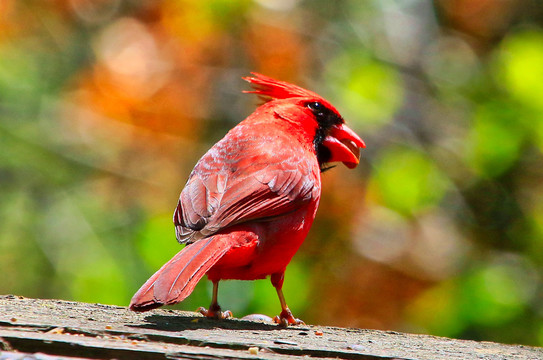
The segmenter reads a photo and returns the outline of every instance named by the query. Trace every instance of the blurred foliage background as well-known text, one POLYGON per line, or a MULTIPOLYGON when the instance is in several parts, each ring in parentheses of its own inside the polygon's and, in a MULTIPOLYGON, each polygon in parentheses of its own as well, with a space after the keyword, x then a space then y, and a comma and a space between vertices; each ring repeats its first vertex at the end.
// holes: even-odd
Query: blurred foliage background
MULTIPOLYGON (((0 0, 0 293, 125 305, 143 282, 178 250, 171 218, 181 188, 198 158, 259 103, 254 96, 240 94, 249 87, 239 78, 255 71, 302 85, 327 97, 367 143, 361 166, 352 172, 341 166, 324 174, 321 207, 310 236, 286 272, 285 295, 295 314, 309 323, 408 331, 481 340, 543 345, 543 3, 539 0, 313 0, 122 1, 118 0, 0 0)), ((221 284, 220 303, 240 317, 253 312, 277 315, 280 305, 268 280, 252 282, 231 281, 221 284)), ((193 310, 210 302, 210 284, 204 280, 179 308, 193 310)))

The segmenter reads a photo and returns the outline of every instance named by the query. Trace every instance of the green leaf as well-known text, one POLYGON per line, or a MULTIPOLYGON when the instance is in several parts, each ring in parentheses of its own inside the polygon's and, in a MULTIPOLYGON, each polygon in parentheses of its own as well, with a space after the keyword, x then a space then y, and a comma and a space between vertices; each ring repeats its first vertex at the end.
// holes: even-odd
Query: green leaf
POLYGON ((332 102, 338 106, 349 123, 355 123, 357 128, 367 131, 376 129, 388 123, 402 104, 403 96, 403 89, 400 77, 394 69, 376 61, 357 51, 346 51, 339 55, 328 64, 326 77, 333 88, 334 97, 332 102))
POLYGON ((435 205, 442 199, 450 185, 449 180, 426 154, 406 147, 398 147, 385 150, 383 155, 375 163, 375 173, 370 184, 370 188, 375 190, 379 194, 384 205, 405 215, 414 214, 424 209, 435 205))
POLYGON ((498 79, 510 94, 518 100, 528 106, 543 110, 543 72, 543 31, 529 30, 509 36, 503 43, 497 57, 497 61, 495 65, 495 72, 498 79))
POLYGON ((501 103, 496 102, 480 105, 476 110, 474 116, 474 123, 467 138, 467 162, 479 175, 489 177, 495 177, 500 175, 509 169, 517 160, 519 156, 525 135, 526 128, 522 126, 519 111, 513 108, 506 103, 501 103))

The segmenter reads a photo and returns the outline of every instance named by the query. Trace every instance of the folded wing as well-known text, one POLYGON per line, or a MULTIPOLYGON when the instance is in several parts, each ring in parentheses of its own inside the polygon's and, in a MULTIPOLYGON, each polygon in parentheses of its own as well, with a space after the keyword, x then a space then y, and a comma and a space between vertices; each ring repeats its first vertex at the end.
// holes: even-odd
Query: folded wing
POLYGON ((303 150, 292 146, 277 147, 277 153, 270 154, 261 138, 251 141, 225 141, 217 143, 197 164, 180 196, 174 215, 177 239, 182 243, 190 243, 206 237, 232 225, 250 221, 262 221, 289 213, 310 202, 318 193, 319 184, 315 184, 315 165, 302 154, 303 150), (250 147, 250 152, 244 151, 250 147))

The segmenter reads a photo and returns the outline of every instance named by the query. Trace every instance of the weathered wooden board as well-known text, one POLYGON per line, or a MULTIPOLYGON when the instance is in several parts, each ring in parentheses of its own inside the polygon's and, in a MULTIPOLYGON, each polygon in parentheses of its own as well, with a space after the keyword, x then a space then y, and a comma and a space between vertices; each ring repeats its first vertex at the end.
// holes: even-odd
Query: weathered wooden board
POLYGON ((160 309, 145 313, 134 313, 124 307, 53 300, 40 300, 9 295, 0 297, 0 351, 0 359, 23 359, 22 353, 34 354, 35 359, 49 359, 45 354, 58 356, 63 359, 70 357, 101 359, 113 358, 121 360, 132 359, 282 359, 306 356, 318 358, 365 359, 430 359, 434 360, 497 359, 543 359, 543 349, 518 345, 508 345, 452 339, 430 336, 371 330, 313 326, 299 326, 282 329, 273 324, 235 319, 218 321, 204 318, 195 313, 160 309))

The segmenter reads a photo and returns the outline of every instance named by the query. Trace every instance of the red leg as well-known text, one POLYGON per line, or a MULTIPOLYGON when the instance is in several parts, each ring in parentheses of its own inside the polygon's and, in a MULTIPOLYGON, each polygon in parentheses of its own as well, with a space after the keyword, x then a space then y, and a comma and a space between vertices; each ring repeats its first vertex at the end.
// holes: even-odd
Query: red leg
POLYGON ((204 308, 205 307, 200 307, 198 310, 201 314, 209 318, 224 319, 228 318, 233 317, 232 312, 229 310, 222 312, 217 300, 218 296, 218 281, 213 281, 213 290, 212 301, 210 305, 209 310, 204 308))
POLYGON ((272 284, 276 289, 278 295, 282 310, 280 315, 274 317, 274 322, 280 325, 285 327, 289 325, 306 325, 303 321, 294 317, 291 311, 287 305, 282 291, 282 287, 284 279, 284 272, 279 273, 271 274, 271 280, 272 284))

